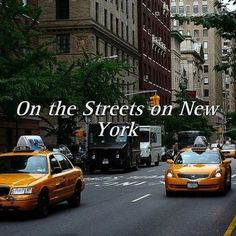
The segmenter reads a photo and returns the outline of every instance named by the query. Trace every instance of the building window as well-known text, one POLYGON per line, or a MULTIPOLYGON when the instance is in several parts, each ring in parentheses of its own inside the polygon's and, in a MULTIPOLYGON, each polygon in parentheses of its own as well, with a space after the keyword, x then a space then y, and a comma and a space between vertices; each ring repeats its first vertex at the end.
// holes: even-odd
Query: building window
POLYGON ((60 53, 70 53, 70 34, 60 34, 56 36, 57 38, 57 52, 60 53))
POLYGON ((209 90, 208 89, 204 89, 204 97, 209 97, 209 90))
POLYGON ((208 53, 204 53, 204 60, 208 60, 208 53))
POLYGON ((121 0, 121 9, 124 13, 124 0, 121 0))
POLYGON ((96 14, 95 12, 96 16, 95 19, 98 23, 99 19, 99 4, 100 3, 96 2, 96 10, 95 8, 96 14))
POLYGON ((184 15, 184 6, 179 6, 179 13, 180 15, 184 15))
POLYGON ((106 58, 108 55, 108 44, 109 43, 105 42, 104 47, 104 52, 106 58))
POLYGON ((198 5, 194 5, 193 7, 193 11, 194 15, 197 15, 198 13, 198 5))
POLYGON ((197 30, 194 30, 194 37, 199 37, 199 30, 195 29, 197 30))
POLYGON ((206 49, 208 48, 208 41, 203 41, 203 48, 206 49))
POLYGON ((134 24, 135 11, 134 7, 134 3, 132 3, 132 16, 133 22, 134 24))
POLYGON ((107 11, 108 10, 104 9, 104 26, 107 27, 107 11))
POLYGON ((126 39, 128 43, 129 41, 129 28, 130 27, 126 26, 126 39))
POLYGON ((202 13, 205 14, 208 12, 208 9, 207 5, 202 5, 202 13))
POLYGON ((56 0, 56 19, 69 19, 69 0, 56 0))
POLYGON ((122 21, 121 26, 121 37, 124 38, 124 23, 122 21))
POLYGON ((209 81, 208 77, 205 77, 204 80, 204 85, 208 85, 209 81))
POLYGON ((113 33, 113 14, 111 12, 110 17, 110 29, 113 33))
POLYGON ((203 37, 208 37, 208 29, 203 29, 203 37))
POLYGON ((119 35, 119 20, 120 19, 116 18, 116 34, 119 35))
POLYGON ((96 54, 99 55, 100 54, 99 45, 99 37, 96 37, 96 54))
POLYGON ((118 12, 119 9, 119 0, 116 0, 116 8, 118 12))
POLYGON ((204 65, 203 69, 204 73, 208 73, 208 65, 204 65))
POLYGON ((171 12, 172 14, 176 14, 176 6, 171 6, 171 12))
POLYGON ((135 45, 135 31, 133 29, 132 34, 132 44, 135 45))

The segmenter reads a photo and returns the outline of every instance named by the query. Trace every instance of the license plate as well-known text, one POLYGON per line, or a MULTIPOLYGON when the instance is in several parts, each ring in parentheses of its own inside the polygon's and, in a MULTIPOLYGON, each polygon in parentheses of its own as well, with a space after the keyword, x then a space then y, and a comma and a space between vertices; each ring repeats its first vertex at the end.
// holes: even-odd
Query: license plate
POLYGON ((102 164, 109 164, 109 160, 108 159, 104 159, 102 162, 102 164))
POLYGON ((187 184, 187 188, 192 189, 198 188, 198 183, 196 182, 190 182, 188 183, 187 184))

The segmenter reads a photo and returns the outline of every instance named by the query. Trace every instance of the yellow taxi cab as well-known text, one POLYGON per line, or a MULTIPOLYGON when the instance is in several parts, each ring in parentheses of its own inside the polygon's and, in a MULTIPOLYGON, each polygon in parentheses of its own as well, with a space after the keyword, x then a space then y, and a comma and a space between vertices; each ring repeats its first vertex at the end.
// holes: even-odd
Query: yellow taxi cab
POLYGON ((170 165, 165 174, 165 183, 166 195, 170 196, 177 192, 184 191, 208 191, 212 192, 214 191, 219 192, 226 193, 226 191, 231 189, 231 165, 230 167, 231 160, 225 160, 222 154, 217 150, 211 150, 204 147, 193 147, 192 149, 178 154, 175 160, 166 160, 170 165))
POLYGON ((67 200, 70 207, 78 207, 80 204, 81 196, 81 192, 84 188, 84 181, 83 174, 81 169, 73 166, 69 159, 65 155, 60 152, 56 152, 45 150, 43 147, 41 138, 38 136, 22 136, 19 140, 16 148, 11 152, 0 155, 0 209, 5 210, 19 210, 24 211, 35 210, 35 211, 39 217, 46 217, 49 212, 49 208, 50 204, 56 203, 67 200))
POLYGON ((236 158, 236 145, 234 144, 225 144, 221 147, 221 151, 225 158, 236 158))

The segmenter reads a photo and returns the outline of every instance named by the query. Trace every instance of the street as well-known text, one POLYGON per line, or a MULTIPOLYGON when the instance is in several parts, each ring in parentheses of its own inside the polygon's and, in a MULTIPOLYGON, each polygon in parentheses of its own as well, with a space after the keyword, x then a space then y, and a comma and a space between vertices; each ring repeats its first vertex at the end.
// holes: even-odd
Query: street
POLYGON ((236 214, 236 160, 232 161, 232 190, 225 196, 218 196, 214 194, 180 194, 174 197, 166 198, 165 194, 163 173, 169 164, 160 161, 160 166, 147 168, 143 167, 137 171, 133 171, 126 173, 119 171, 113 171, 103 174, 97 173, 93 175, 86 174, 86 187, 82 195, 81 207, 75 209, 69 208, 66 202, 60 204, 52 207, 50 214, 46 219, 38 219, 32 218, 30 214, 20 213, 0 213, 0 226, 1 230, 0 235, 52 235, 109 236, 123 236, 127 235, 144 236, 173 235, 190 236, 188 235, 211 236, 224 235, 231 222, 236 214))

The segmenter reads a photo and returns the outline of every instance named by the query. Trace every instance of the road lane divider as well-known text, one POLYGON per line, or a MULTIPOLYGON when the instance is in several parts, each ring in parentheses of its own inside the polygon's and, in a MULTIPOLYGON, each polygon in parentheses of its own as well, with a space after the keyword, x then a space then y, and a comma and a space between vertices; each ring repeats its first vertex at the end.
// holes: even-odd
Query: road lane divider
POLYGON ((236 216, 235 216, 230 224, 228 228, 224 234, 224 236, 231 236, 235 228, 236 224, 236 216))
POLYGON ((145 181, 135 184, 135 186, 141 185, 146 183, 148 182, 145 181))
POLYGON ((236 174, 234 174, 230 177, 234 178, 236 175, 236 174))
POLYGON ((133 203, 143 199, 151 195, 152 194, 147 194, 143 196, 132 201, 133 203))

